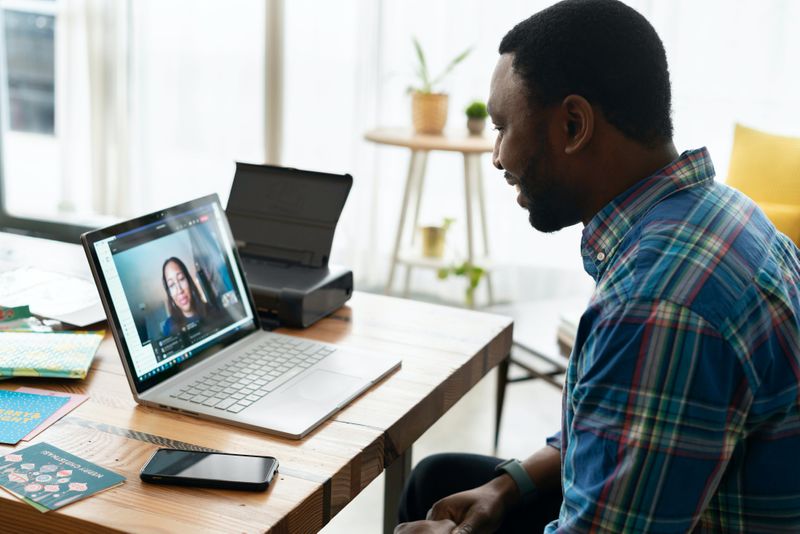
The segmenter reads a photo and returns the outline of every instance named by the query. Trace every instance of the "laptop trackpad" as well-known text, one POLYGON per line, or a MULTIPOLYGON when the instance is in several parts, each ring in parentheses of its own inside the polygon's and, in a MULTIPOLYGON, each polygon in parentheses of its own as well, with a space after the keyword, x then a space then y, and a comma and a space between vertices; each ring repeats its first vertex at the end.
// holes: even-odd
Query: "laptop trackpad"
POLYGON ((337 401, 345 401, 364 384, 364 379, 323 370, 315 370, 285 390, 287 394, 308 400, 320 402, 337 401))

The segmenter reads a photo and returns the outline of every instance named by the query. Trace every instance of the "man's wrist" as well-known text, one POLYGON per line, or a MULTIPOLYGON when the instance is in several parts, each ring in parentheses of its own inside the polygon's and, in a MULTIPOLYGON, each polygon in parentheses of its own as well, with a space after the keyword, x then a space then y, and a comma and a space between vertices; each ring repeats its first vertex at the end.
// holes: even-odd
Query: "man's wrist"
POLYGON ((520 500, 529 500, 535 498, 538 492, 538 489, 525 468, 519 460, 513 458, 502 462, 496 466, 495 470, 498 476, 505 474, 511 478, 517 487, 520 500))
POLYGON ((516 483, 508 473, 502 473, 501 475, 496 477, 487 483, 487 486, 491 487, 498 499, 503 505, 505 509, 508 509, 516 504, 520 501, 521 495, 520 491, 516 483))

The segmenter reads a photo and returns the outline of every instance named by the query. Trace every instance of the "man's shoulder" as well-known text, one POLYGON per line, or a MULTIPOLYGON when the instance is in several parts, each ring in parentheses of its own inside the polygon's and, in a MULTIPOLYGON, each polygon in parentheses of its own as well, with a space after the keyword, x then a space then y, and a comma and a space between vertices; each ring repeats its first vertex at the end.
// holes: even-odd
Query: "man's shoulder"
POLYGON ((761 272, 778 270, 785 252, 780 235, 762 212, 748 197, 725 185, 713 183, 707 186, 691 188, 677 193, 654 206, 635 227, 630 236, 632 266, 629 297, 671 301, 691 309, 716 326, 722 325, 733 311, 743 305, 742 298, 750 293, 761 272))

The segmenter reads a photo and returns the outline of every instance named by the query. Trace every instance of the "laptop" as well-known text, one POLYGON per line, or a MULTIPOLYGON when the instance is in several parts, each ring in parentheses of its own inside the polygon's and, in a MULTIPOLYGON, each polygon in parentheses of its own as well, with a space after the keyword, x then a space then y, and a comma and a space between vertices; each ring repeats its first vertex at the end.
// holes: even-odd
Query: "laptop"
POLYGON ((141 404, 298 439, 304 436, 375 383, 401 367, 399 357, 361 351, 262 330, 226 216, 217 195, 211 195, 102 229, 83 234, 81 238, 134 399, 141 404))

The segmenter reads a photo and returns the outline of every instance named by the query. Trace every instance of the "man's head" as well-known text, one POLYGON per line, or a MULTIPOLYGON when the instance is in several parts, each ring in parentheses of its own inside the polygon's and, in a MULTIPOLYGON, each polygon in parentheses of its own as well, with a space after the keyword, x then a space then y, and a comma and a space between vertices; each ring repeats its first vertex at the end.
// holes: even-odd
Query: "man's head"
POLYGON ((506 180, 522 189, 518 201, 529 210, 531 225, 542 231, 553 231, 589 218, 632 176, 622 176, 647 165, 644 161, 671 144, 670 85, 664 48, 653 27, 635 10, 615 0, 565 0, 538 13, 514 27, 502 40, 499 50, 501 55, 492 80, 489 110, 499 134, 493 157, 496 167, 506 170, 506 180), (635 165, 617 164, 611 153, 622 148, 635 165))

